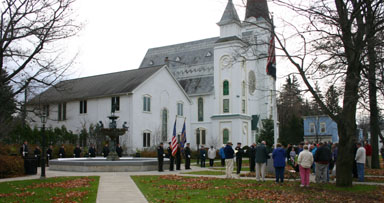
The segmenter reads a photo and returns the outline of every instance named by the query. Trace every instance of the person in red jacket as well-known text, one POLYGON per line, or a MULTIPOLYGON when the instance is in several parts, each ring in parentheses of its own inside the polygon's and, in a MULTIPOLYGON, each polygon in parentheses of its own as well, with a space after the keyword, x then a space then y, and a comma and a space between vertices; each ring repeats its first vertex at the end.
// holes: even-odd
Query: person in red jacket
POLYGON ((364 143, 364 147, 366 151, 366 164, 367 168, 371 168, 372 151, 372 146, 366 141, 364 143))

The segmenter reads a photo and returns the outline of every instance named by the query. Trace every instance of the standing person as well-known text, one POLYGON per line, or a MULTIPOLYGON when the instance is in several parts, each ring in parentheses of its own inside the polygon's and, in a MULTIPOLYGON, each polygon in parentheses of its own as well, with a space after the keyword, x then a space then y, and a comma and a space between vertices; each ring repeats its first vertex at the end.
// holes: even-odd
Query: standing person
POLYGON ((221 166, 224 167, 225 165, 225 152, 224 154, 225 145, 223 144, 224 145, 220 148, 219 153, 221 160, 221 166))
POLYGON ((106 143, 104 147, 103 148, 102 154, 105 158, 106 157, 108 156, 110 151, 109 148, 108 144, 106 143))
POLYGON ((186 171, 188 169, 192 169, 190 168, 191 152, 190 147, 190 143, 187 143, 185 149, 184 148, 185 160, 185 167, 186 171))
POLYGON ((234 151, 232 148, 232 142, 228 142, 224 150, 225 156, 226 173, 226 178, 232 178, 233 167, 234 151))
POLYGON ((88 153, 89 157, 96 157, 96 150, 93 143, 92 145, 91 143, 90 149, 89 147, 88 153))
POLYGON ((384 143, 380 149, 380 152, 383 160, 384 162, 384 143))
POLYGON ((62 144, 59 150, 59 157, 61 158, 65 158, 65 149, 64 144, 62 144))
POLYGON ((272 155, 273 160, 275 169, 276 183, 280 182, 281 183, 285 182, 284 181, 284 171, 286 163, 285 162, 286 155, 286 151, 283 149, 281 144, 279 143, 275 146, 277 146, 277 148, 273 150, 272 155))
POLYGON ((265 168, 268 157, 268 155, 266 147, 266 142, 264 141, 262 141, 256 148, 255 163, 256 161, 256 180, 259 181, 260 181, 260 174, 261 172, 262 181, 265 181, 265 168))
POLYGON ((23 144, 20 148, 20 153, 23 158, 29 157, 28 156, 29 151, 28 148, 28 142, 26 141, 25 140, 23 144))
POLYGON ((167 147, 168 157, 170 160, 170 165, 169 170, 172 171, 174 170, 174 156, 173 158, 172 153, 171 142, 167 143, 169 144, 168 149, 167 147))
POLYGON ((163 172, 163 161, 165 154, 164 155, 163 143, 161 142, 159 146, 157 148, 158 165, 158 170, 159 172, 163 172))
POLYGON ((294 148, 292 148, 289 154, 289 159, 293 166, 294 165, 295 165, 296 152, 295 152, 294 148))
POLYGON ((366 141, 364 142, 364 146, 366 153, 366 164, 367 168, 371 168, 372 152, 372 146, 366 141))
POLYGON ((80 158, 81 153, 81 149, 78 144, 74 150, 74 157, 76 158, 80 158))
POLYGON ((118 155, 118 157, 122 157, 123 148, 122 148, 120 144, 117 144, 116 148, 116 152, 118 155))
MULTIPOLYGON (((310 153, 311 152, 314 158, 317 150, 317 145, 316 142, 313 146, 312 144, 310 149, 311 149, 310 153)), ((312 167, 313 173, 316 173, 316 166, 315 162, 313 162, 312 167)))
POLYGON ((202 144, 200 151, 200 164, 202 168, 205 167, 206 153, 206 151, 203 145, 202 144))
POLYGON ((332 154, 332 158, 331 162, 330 167, 329 166, 331 172, 330 173, 334 174, 336 165, 338 151, 338 147, 336 143, 332 145, 332 149, 331 150, 332 154))
POLYGON ((41 153, 41 151, 39 147, 40 146, 36 146, 35 150, 34 151, 34 157, 36 158, 37 162, 37 166, 40 167, 41 153))
POLYGON ((54 157, 52 156, 53 152, 53 147, 54 146, 50 145, 46 152, 46 157, 47 155, 46 159, 47 157, 47 166, 49 166, 49 160, 50 160, 54 157))
POLYGON ((364 180, 364 167, 366 160, 366 149, 363 147, 362 147, 361 143, 357 143, 356 145, 358 149, 357 150, 355 158, 356 162, 358 177, 359 182, 363 182, 364 180))
POLYGON ((212 145, 208 151, 208 155, 210 166, 211 167, 215 166, 214 165, 214 161, 216 156, 216 151, 213 147, 212 145))
POLYGON ((310 177, 310 173, 311 167, 314 161, 312 153, 308 151, 308 145, 305 145, 302 152, 301 152, 298 157, 299 171, 300 169, 301 185, 299 186, 303 187, 305 186, 308 187, 309 185, 310 177))
POLYGON ((244 151, 241 147, 241 143, 239 143, 241 142, 237 143, 237 147, 235 149, 236 156, 236 160, 237 174, 240 174, 241 169, 242 165, 242 159, 244 152, 244 151))
POLYGON ((316 163, 315 168, 316 168, 315 172, 316 176, 316 181, 317 183, 322 182, 328 182, 327 178, 328 176, 327 174, 329 169, 328 169, 332 156, 331 150, 322 142, 319 143, 319 147, 316 151, 314 159, 316 163))
POLYGON ((176 170, 180 170, 181 168, 181 150, 180 143, 178 143, 176 147, 175 162, 176 160, 176 170))
POLYGON ((257 144, 253 143, 250 148, 248 152, 249 154, 250 171, 251 172, 255 172, 255 157, 256 149, 256 145, 257 144))

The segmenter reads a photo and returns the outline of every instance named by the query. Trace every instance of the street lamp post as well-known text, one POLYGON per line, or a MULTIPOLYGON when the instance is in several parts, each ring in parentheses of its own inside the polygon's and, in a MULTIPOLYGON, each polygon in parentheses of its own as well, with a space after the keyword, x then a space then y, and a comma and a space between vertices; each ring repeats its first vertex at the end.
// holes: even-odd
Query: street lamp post
POLYGON ((41 131, 42 137, 42 149, 41 164, 42 162, 41 167, 41 177, 39 178, 43 178, 42 179, 46 177, 45 172, 45 159, 46 155, 45 146, 45 125, 47 121, 47 117, 45 113, 44 112, 41 116, 42 127, 41 131))

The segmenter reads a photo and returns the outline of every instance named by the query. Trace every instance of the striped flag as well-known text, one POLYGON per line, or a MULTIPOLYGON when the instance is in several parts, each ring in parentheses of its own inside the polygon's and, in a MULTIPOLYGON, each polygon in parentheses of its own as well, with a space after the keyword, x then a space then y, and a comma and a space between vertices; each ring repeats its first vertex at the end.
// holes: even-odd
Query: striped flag
POLYGON ((269 43, 268 54, 267 64, 266 71, 267 74, 270 75, 276 80, 276 62, 275 47, 274 36, 272 32, 271 34, 271 38, 269 43))
POLYGON ((176 129, 176 125, 177 117, 176 117, 174 125, 173 134, 171 142, 172 156, 175 156, 177 151, 177 144, 176 129))
POLYGON ((186 125, 185 123, 186 119, 185 118, 183 127, 180 138, 180 142, 181 148, 184 148, 184 146, 187 140, 186 139, 186 131, 185 133, 186 129, 186 125))

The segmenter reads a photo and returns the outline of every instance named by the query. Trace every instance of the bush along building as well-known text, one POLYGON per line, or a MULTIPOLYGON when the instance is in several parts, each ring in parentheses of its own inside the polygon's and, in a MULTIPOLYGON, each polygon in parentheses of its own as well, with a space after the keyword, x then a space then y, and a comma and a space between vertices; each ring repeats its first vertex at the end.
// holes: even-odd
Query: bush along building
MULTIPOLYGON (((47 126, 55 127, 64 125, 69 129, 77 133, 92 126, 108 125, 108 117, 111 113, 113 105, 117 107, 115 113, 119 118, 116 125, 128 127, 125 135, 121 136, 120 143, 131 151, 138 149, 142 150, 171 140, 176 119, 176 135, 181 135, 183 123, 186 123, 186 140, 191 143, 192 148, 196 148, 202 145, 212 145, 217 147, 229 141, 240 142, 244 145, 250 145, 255 141, 257 130, 262 127, 260 120, 265 119, 274 119, 276 128, 276 69, 271 21, 266 0, 247 0, 245 20, 241 22, 232 0, 229 0, 220 21, 216 24, 220 27, 220 37, 205 39, 179 44, 149 49, 138 69, 64 81, 42 93, 30 101, 29 108, 38 108, 50 114, 47 126)), ((30 113, 31 125, 40 125, 35 114, 30 113)))

